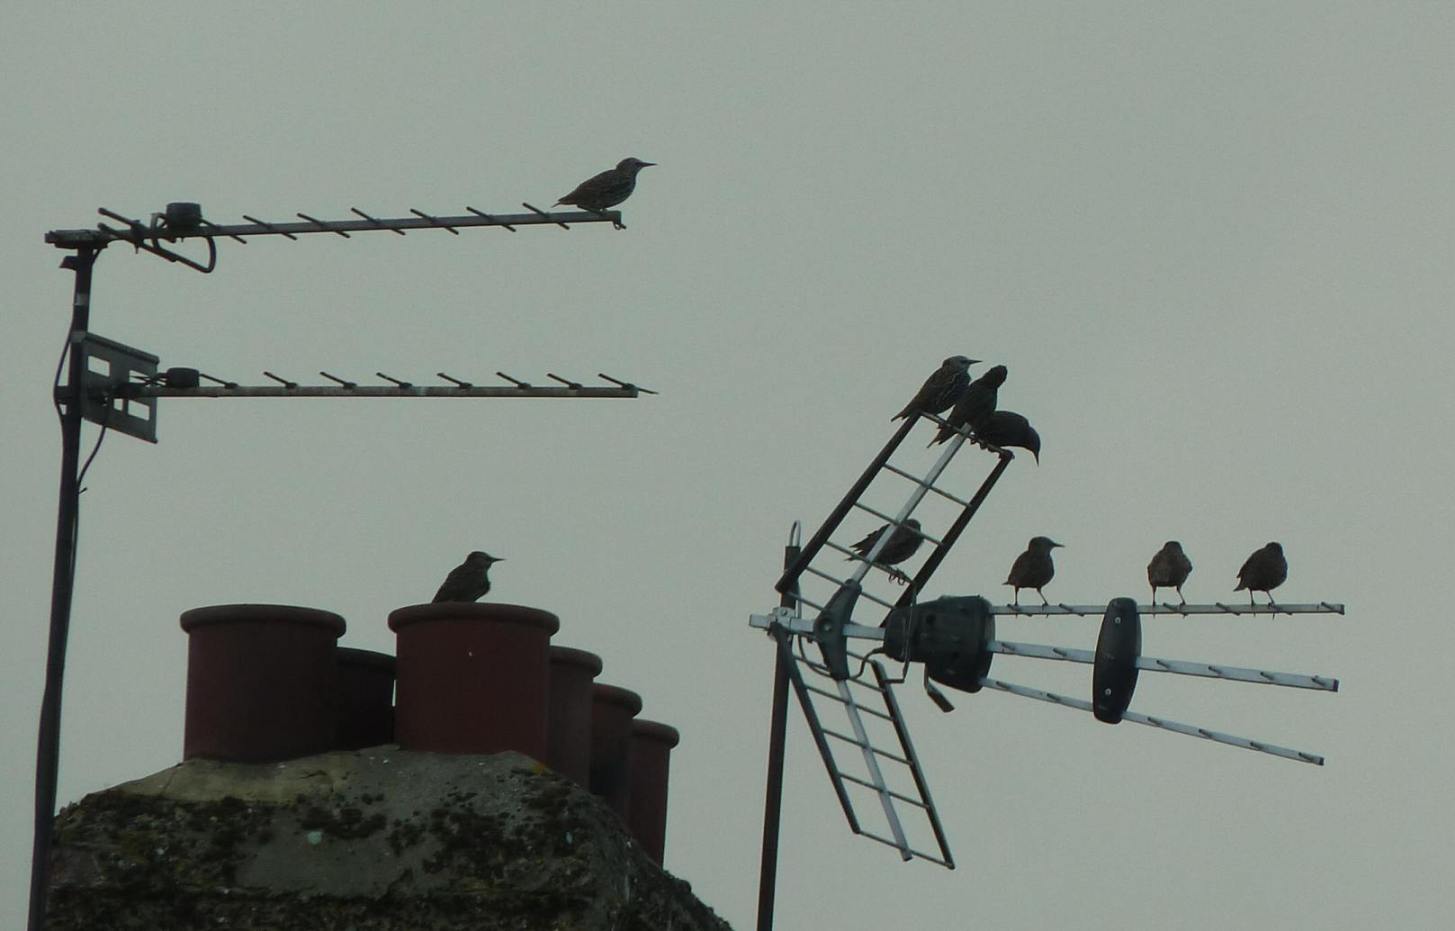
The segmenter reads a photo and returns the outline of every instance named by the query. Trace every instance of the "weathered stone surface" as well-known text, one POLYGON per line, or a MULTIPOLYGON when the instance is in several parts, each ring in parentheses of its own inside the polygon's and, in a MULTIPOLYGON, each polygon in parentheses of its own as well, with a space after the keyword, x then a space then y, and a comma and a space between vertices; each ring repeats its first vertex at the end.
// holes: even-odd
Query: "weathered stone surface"
POLYGON ((728 926, 693 896, 688 885, 662 871, 627 835, 617 817, 600 800, 527 757, 511 753, 484 756, 428 754, 380 747, 359 751, 330 753, 276 764, 246 765, 197 760, 88 796, 57 817, 49 929, 318 929, 322 931, 533 929, 727 931, 728 926))

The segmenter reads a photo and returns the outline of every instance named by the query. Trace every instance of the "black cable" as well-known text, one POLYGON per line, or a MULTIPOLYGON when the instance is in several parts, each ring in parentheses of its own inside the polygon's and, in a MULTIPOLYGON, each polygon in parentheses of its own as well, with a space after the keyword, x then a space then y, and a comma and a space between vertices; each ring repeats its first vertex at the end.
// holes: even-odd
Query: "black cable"
POLYGON ((63 346, 53 382, 53 403, 56 409, 58 417, 64 416, 61 410, 60 400, 56 395, 60 388, 61 376, 63 370, 70 350, 70 337, 69 333, 63 346))
POLYGON ((86 490, 81 484, 93 460, 97 454, 106 435, 109 427, 109 416, 107 422, 103 422, 96 441, 91 452, 84 462, 77 476, 78 495, 86 490))
MULTIPOLYGON (((810 638, 803 635, 796 635, 795 638, 799 657, 804 664, 814 671, 826 677, 833 678, 830 668, 826 665, 818 663, 808 658, 803 647, 803 641, 810 638)), ((871 650, 860 659, 858 671, 847 677, 856 681, 862 678, 870 658, 876 654, 883 652, 883 648, 879 647, 871 650)))
POLYGON ((108 415, 103 421, 93 448, 78 472, 76 480, 77 492, 77 501, 72 521, 71 534, 72 543, 71 552, 71 575, 74 580, 76 562, 79 550, 80 495, 86 490, 82 483, 87 472, 98 452, 109 428, 111 405, 114 400, 114 392, 108 392, 105 396, 105 409, 108 415))

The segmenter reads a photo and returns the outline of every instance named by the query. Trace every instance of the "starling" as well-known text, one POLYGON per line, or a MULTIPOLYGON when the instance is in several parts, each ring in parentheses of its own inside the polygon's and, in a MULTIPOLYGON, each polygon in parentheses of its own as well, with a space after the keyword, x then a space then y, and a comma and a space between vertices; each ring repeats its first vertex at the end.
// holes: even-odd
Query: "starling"
POLYGON ((1054 575, 1054 566, 1050 550, 1063 546, 1043 536, 1037 536, 1030 539, 1027 549, 1016 558, 1004 584, 1013 586, 1015 590, 1015 604, 1018 605, 1019 588, 1034 588, 1043 600, 1043 605, 1048 603, 1041 589, 1050 582, 1054 575))
POLYGON ((480 551, 470 552, 464 562, 451 571, 433 598, 433 603, 448 602, 474 602, 489 592, 491 587, 488 575, 489 565, 504 560, 480 551))
POLYGON ((947 418, 948 426, 941 426, 929 445, 946 442, 960 427, 968 424, 974 432, 978 430, 996 408, 998 388, 1005 382, 1008 373, 1005 365, 996 365, 972 382, 951 410, 947 418))
MULTIPOLYGON (((909 559, 917 550, 925 538, 920 531, 921 524, 917 519, 909 518, 897 527, 881 549, 874 561, 876 565, 887 568, 909 559)), ((858 554, 858 558, 866 558, 879 538, 891 529, 892 524, 885 524, 849 547, 858 554)), ((908 577, 898 570, 888 571, 894 580, 903 583, 908 582, 908 577)))
POLYGON ((1270 542, 1249 556, 1238 572, 1239 583, 1234 590, 1249 590, 1250 606, 1253 602, 1253 591, 1263 591, 1269 596, 1269 604, 1274 604, 1271 590, 1281 585, 1287 578, 1287 564, 1281 545, 1276 542, 1270 542))
POLYGON ((1159 587, 1174 587, 1183 605, 1186 601, 1181 592, 1181 586, 1185 582, 1193 567, 1178 541, 1168 541, 1154 556, 1147 566, 1147 577, 1152 589, 1152 603, 1156 604, 1156 592, 1159 587))
POLYGON ((981 424, 975 432, 976 439, 982 443, 996 448, 1015 447, 1031 451, 1038 464, 1041 445, 1040 436, 1023 415, 1009 411, 993 411, 981 424))
POLYGON ((938 414, 952 407, 965 392, 969 384, 968 366, 980 361, 957 355, 945 359, 940 367, 926 379, 918 392, 892 420, 904 418, 920 412, 938 414))
POLYGON ((583 182, 555 203, 559 206, 563 204, 577 206, 590 211, 602 211, 621 203, 633 193, 637 174, 641 169, 656 164, 629 157, 619 162, 615 168, 602 172, 583 182))

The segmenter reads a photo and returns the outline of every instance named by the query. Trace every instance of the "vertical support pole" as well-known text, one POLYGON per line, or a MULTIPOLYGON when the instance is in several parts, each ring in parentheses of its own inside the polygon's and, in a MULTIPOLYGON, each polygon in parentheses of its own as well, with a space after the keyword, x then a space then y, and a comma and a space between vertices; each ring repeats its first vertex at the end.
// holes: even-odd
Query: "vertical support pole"
MULTIPOLYGON (((775 627, 770 632, 776 644, 772 705, 770 716, 770 736, 762 847, 760 859, 760 878, 756 931, 771 931, 776 893, 776 875, 786 734, 788 670, 792 660, 788 633, 775 627)), ((797 560, 801 549, 795 534, 784 552, 785 571, 797 560)), ((794 608, 797 602, 797 582, 781 595, 780 606, 794 608)))
POLYGON ((73 315, 68 338, 69 368, 61 422, 62 456, 47 665, 38 731, 35 792, 35 814, 28 926, 29 931, 43 931, 50 871, 50 849, 57 788, 63 678, 74 583, 79 482, 78 470, 82 417, 81 393, 84 389, 85 361, 80 342, 88 330, 92 269, 98 254, 97 249, 83 246, 61 263, 74 273, 73 315))

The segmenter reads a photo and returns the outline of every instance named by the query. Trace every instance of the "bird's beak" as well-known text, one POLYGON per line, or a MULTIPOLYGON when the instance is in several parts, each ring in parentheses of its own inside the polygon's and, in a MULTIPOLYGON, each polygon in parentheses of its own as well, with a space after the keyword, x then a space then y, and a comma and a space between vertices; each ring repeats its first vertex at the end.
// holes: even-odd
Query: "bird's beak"
POLYGON ((1052 541, 1050 545, 1053 548, 1065 548, 1063 544, 1052 541))
POLYGON ((640 167, 654 167, 658 164, 656 163, 642 162, 640 167))

